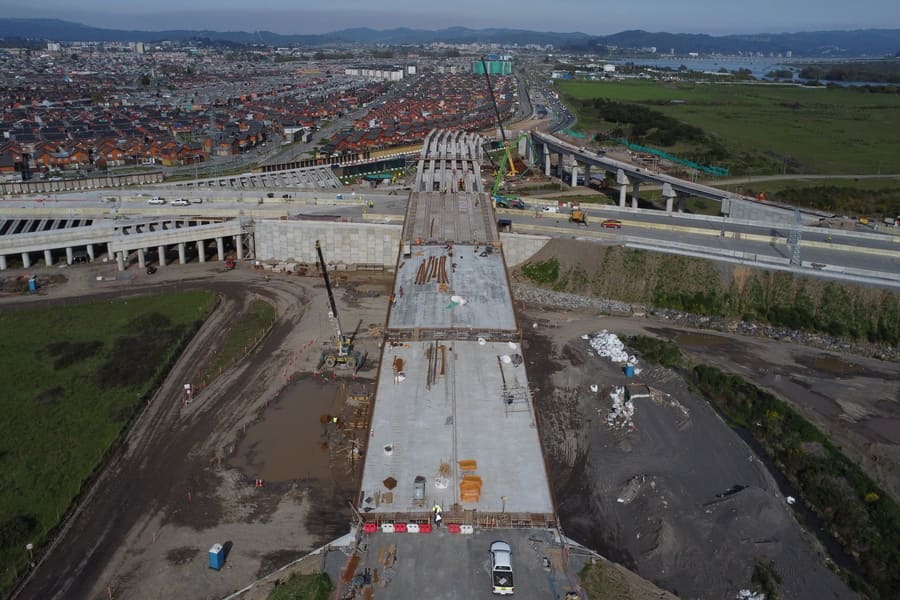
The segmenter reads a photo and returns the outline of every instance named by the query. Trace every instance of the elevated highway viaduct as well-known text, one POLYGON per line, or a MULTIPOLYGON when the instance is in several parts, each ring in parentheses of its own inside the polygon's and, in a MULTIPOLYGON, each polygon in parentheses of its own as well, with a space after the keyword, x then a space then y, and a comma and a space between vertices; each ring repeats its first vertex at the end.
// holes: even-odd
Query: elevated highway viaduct
MULTIPOLYGON (((677 206, 675 201, 692 195, 720 202, 722 214, 734 218, 771 223, 792 223, 795 219, 795 208, 768 202, 660 173, 648 169, 592 152, 546 133, 531 131, 532 144, 538 154, 532 161, 541 165, 546 176, 551 176, 552 155, 556 156, 557 176, 563 178, 563 167, 566 156, 575 165, 571 172, 570 185, 577 187, 579 165, 584 172, 584 182, 589 181, 593 172, 600 171, 614 174, 620 187, 619 206, 626 207, 629 185, 633 188, 631 203, 632 208, 637 208, 640 186, 644 183, 660 185, 666 201, 666 212, 671 213, 677 206)), ((816 221, 831 214, 800 208, 801 219, 807 223, 816 221)), ((522 153, 531 149, 521 148, 522 153)))

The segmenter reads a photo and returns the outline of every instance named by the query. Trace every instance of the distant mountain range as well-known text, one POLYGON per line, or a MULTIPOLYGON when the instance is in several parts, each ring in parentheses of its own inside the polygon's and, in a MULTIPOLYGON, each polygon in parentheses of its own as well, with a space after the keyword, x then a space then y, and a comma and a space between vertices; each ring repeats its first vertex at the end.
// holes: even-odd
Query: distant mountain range
POLYGON ((734 54, 741 52, 783 53, 790 50, 794 56, 832 58, 897 56, 900 51, 900 29, 885 29, 715 36, 700 34, 679 34, 633 30, 606 36, 594 36, 578 32, 558 33, 508 29, 472 29, 457 27, 438 30, 423 30, 404 28, 385 30, 356 28, 315 35, 286 35, 265 31, 252 32, 236 31, 222 32, 203 30, 132 31, 105 29, 54 19, 22 19, 0 18, 0 38, 30 40, 112 42, 116 41, 157 42, 164 40, 183 41, 202 39, 219 42, 281 46, 296 45, 319 47, 337 44, 380 44, 399 45, 438 42, 452 43, 551 44, 558 50, 605 52, 607 47, 613 46, 621 50, 656 47, 658 53, 686 54, 690 52, 734 54))

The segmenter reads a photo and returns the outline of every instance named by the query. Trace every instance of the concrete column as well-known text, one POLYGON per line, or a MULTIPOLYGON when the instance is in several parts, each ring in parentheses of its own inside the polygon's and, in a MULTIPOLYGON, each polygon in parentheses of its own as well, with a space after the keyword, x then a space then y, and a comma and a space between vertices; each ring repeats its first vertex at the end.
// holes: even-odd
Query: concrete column
POLYGON ((24 251, 21 255, 23 264, 23 268, 30 268, 31 266, 31 261, 29 253, 25 252, 24 251))
POLYGON ((119 271, 125 271, 125 252, 124 250, 115 254, 116 255, 117 267, 119 271))
POLYGON ((225 259, 223 237, 217 237, 216 239, 218 258, 219 261, 224 261, 225 259))
POLYGON ((666 212, 671 214, 673 207, 673 202, 677 195, 677 193, 668 182, 663 185, 662 193, 666 200, 666 212))
POLYGON ((585 187, 589 187, 591 182, 591 165, 589 164, 585 164, 584 166, 585 174, 584 179, 584 183, 585 187))
POLYGON ((52 252, 49 250, 44 250, 44 261, 46 266, 52 266, 53 264, 52 252))
POLYGON ((544 172, 545 176, 549 177, 551 173, 551 165, 549 147, 546 145, 542 145, 542 158, 544 166, 544 172))
POLYGON ((159 265, 165 267, 166 265, 166 245, 159 245, 157 251, 158 249, 159 265))
POLYGON ((206 259, 205 254, 205 240, 197 240, 196 244, 198 255, 198 259, 200 263, 205 263, 206 259))
POLYGON ((70 247, 66 247, 66 257, 67 263, 68 265, 72 265, 74 261, 74 257, 73 248, 69 246, 70 247))
POLYGON ((146 261, 145 252, 144 248, 138 248, 137 252, 138 256, 138 261, 140 269, 146 269, 146 261))
POLYGON ((577 187, 577 185, 578 163, 576 161, 573 166, 573 167, 571 175, 571 186, 573 187, 577 187))
POLYGON ((90 263, 91 262, 95 261, 95 256, 94 245, 92 244, 87 244, 86 247, 86 251, 88 255, 90 263))
POLYGON ((564 157, 563 153, 558 153, 557 175, 562 180, 564 169, 564 157))
POLYGON ((5 255, 0 255, 0 271, 4 271, 7 270, 7 260, 5 255))
POLYGON ((619 205, 621 207, 625 207, 626 203, 627 192, 628 184, 624 183, 620 184, 619 205))
POLYGON ((179 263, 183 265, 186 264, 186 253, 185 244, 186 243, 182 242, 178 243, 179 263))
POLYGON ((234 241, 236 249, 237 257, 238 260, 242 260, 243 256, 242 235, 234 235, 234 241))
POLYGON ((636 180, 633 184, 632 201, 632 208, 636 209, 638 206, 640 182, 636 180))
POLYGON ((670 196, 666 198, 666 212, 669 213, 673 212, 673 203, 674 197, 670 196))

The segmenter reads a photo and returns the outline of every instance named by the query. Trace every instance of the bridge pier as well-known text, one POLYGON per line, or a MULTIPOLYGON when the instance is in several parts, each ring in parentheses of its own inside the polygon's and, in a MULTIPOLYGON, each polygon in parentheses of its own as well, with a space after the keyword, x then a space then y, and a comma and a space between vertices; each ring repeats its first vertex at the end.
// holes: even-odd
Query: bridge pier
POLYGON ((584 176, 584 186, 589 188, 591 181, 591 165, 587 162, 584 166, 585 175, 584 176))
POLYGON ((30 256, 28 252, 23 252, 21 255, 23 266, 23 268, 27 268, 26 269, 31 267, 31 260, 30 256))
POLYGON ((218 258, 219 261, 224 261, 225 259, 223 237, 217 237, 216 239, 218 258))
POLYGON ((196 244, 198 255, 198 260, 201 264, 206 262, 205 249, 205 240, 197 240, 196 244))
POLYGON ((618 169, 616 176, 616 180, 620 187, 619 200, 619 207, 624 208, 626 204, 627 193, 627 189, 630 181, 625 173, 623 169, 618 169))
POLYGON ((182 265, 186 264, 186 250, 184 242, 178 242, 179 263, 182 265))
POLYGON ((663 185, 662 193, 666 200, 666 213, 671 213, 673 209, 673 202, 677 195, 677 193, 668 182, 663 185))
POLYGON ((141 269, 146 269, 146 263, 145 248, 138 248, 137 252, 138 258, 138 264, 141 269))
POLYGON ((157 249, 158 253, 159 261, 159 265, 162 267, 166 266, 166 245, 159 245, 157 249))
POLYGON ((110 261, 114 259, 114 254, 111 243, 107 242, 106 247, 106 252, 107 260, 111 260, 110 261))
POLYGON ((125 256, 126 250, 121 251, 116 253, 117 267, 119 271, 125 271, 125 256))
POLYGON ((90 262, 94 262, 95 258, 95 253, 94 244, 90 243, 86 245, 86 251, 90 262))
POLYGON ((53 265, 53 261, 52 254, 51 250, 44 250, 44 261, 46 266, 49 267, 53 265))
POLYGON ((7 270, 7 259, 5 255, 0 255, 0 271, 4 271, 7 270))
POLYGON ((234 235, 234 241, 238 260, 242 260, 244 258, 243 249, 243 241, 241 235, 234 235))
POLYGON ((636 181, 633 185, 632 198, 632 208, 637 210, 638 206, 639 198, 640 182, 636 181))
POLYGON ((73 247, 69 246, 65 248, 66 254, 66 260, 68 265, 72 265, 74 261, 74 256, 73 247))
POLYGON ((563 170, 564 164, 564 154, 560 151, 557 156, 557 175, 560 180, 562 180, 564 172, 563 170))
POLYGON ((578 164, 576 161, 573 165, 573 167, 571 175, 571 186, 573 187, 577 187, 577 182, 578 164))
POLYGON ((544 167, 544 176, 549 177, 551 173, 551 165, 549 147, 546 145, 542 145, 542 156, 544 167))

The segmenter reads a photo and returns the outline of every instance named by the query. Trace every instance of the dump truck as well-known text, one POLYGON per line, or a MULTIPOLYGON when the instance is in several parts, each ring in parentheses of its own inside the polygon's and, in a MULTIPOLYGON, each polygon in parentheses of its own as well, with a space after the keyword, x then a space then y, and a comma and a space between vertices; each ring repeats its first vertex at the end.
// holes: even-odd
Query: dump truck
POLYGON ((573 209, 569 217, 569 222, 579 223, 587 225, 586 214, 582 209, 573 209))

